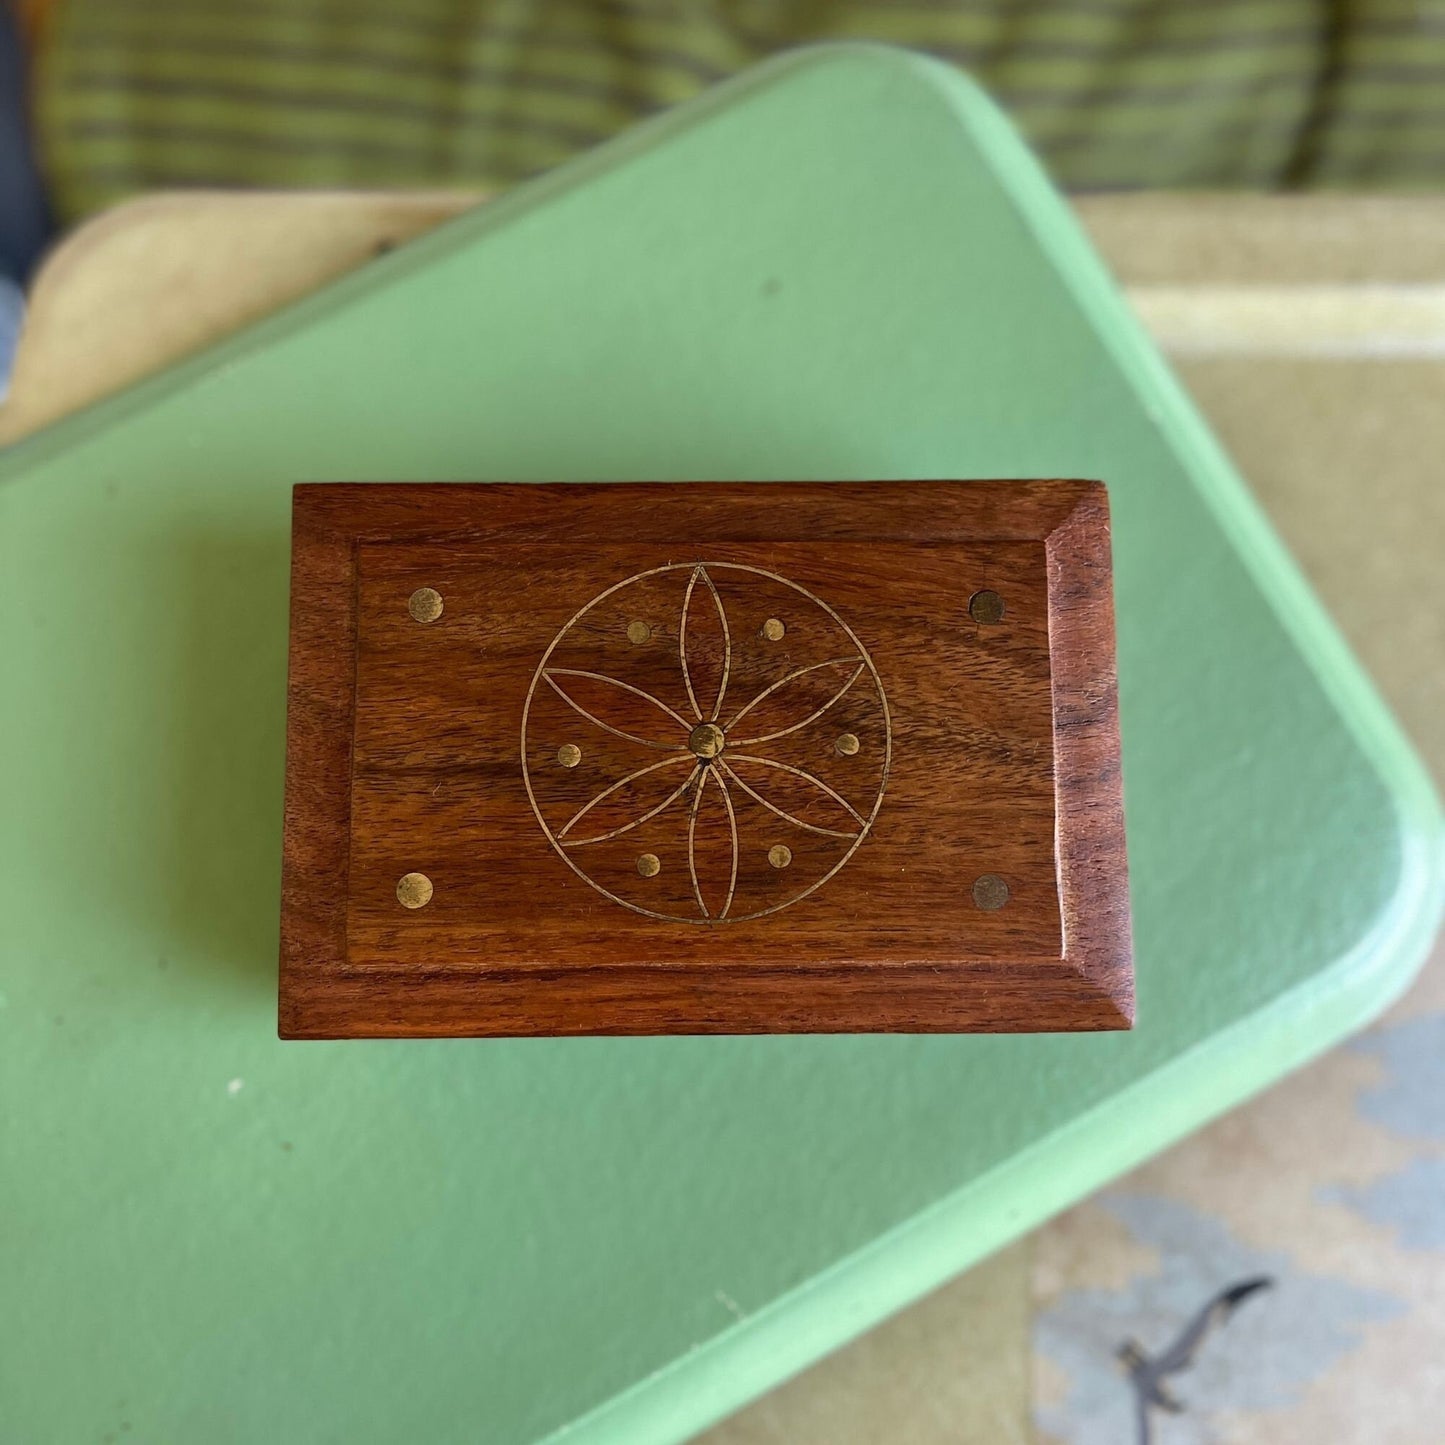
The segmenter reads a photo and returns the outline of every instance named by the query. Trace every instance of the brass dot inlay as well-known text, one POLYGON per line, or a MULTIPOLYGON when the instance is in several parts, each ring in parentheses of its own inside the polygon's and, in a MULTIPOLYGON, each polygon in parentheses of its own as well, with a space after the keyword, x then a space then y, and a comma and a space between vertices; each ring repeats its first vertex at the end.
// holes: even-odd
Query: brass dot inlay
POLYGON ((657 855, 650 853, 644 853, 638 857, 636 865, 639 875, 645 878, 655 877, 660 872, 661 864, 657 855))
POLYGON ((761 634, 767 641, 779 641, 785 636, 786 628, 782 620, 773 617, 766 620, 761 630, 761 634))
POLYGON ((412 593, 408 602, 408 611, 415 621, 426 624, 434 622, 443 614, 443 600, 439 592, 430 587, 422 587, 412 593))
POLYGON ((983 590, 973 594, 969 602, 969 612, 973 620, 981 624, 990 625, 1001 622, 1005 614, 1005 604, 1000 595, 992 590, 983 590))
POLYGON ((973 885, 972 893, 973 901, 980 910, 995 911, 1001 908, 1009 901, 1010 891, 1006 882, 997 875, 987 874, 979 877, 973 885))
POLYGON ((846 732, 839 736, 835 744, 836 750, 840 755, 852 757, 860 751, 860 742, 856 735, 846 732))
POLYGON ((768 860, 772 867, 779 870, 787 868, 792 861, 792 851, 788 846, 779 844, 772 847, 768 853, 768 860))
POLYGON ((581 762, 582 752, 578 746, 569 743, 560 747, 557 752, 557 761, 562 767, 570 769, 575 767, 581 762))
POLYGON ((714 723, 704 722, 693 728, 689 735, 688 742, 689 748, 696 757, 704 760, 714 758, 722 751, 725 741, 725 736, 722 729, 714 723))
POLYGON ((652 627, 647 623, 640 620, 634 620, 627 623, 626 634, 629 641, 636 646, 648 641, 652 635, 652 627))
POLYGON ((425 906, 432 899, 434 890, 432 882, 426 875, 419 872, 410 872, 403 876, 396 885, 396 896, 400 904, 409 909, 418 909, 425 906))

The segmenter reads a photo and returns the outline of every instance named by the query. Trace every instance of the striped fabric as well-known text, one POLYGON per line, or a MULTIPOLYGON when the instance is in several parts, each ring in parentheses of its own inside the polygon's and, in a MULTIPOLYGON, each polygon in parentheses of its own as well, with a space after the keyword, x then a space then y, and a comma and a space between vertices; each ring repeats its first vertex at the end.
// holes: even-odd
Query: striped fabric
POLYGON ((72 219, 139 189, 169 185, 398 186, 453 184, 497 188, 539 171, 781 48, 822 39, 870 38, 922 49, 971 69, 1013 115, 1063 183, 1071 188, 1345 186, 1439 187, 1445 179, 1445 0, 834 0, 239 0, 57 0, 42 57, 38 98, 47 165, 61 214, 72 219))

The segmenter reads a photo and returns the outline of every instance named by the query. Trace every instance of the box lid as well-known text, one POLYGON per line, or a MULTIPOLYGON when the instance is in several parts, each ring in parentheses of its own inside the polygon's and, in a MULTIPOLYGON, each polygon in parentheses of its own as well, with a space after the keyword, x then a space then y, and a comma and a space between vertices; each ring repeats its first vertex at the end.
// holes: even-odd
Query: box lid
POLYGON ((286 1037, 636 1033, 1066 1030, 1128 1027, 1133 1009, 1105 486, 1093 481, 591 485, 303 485, 294 500, 280 1014, 286 1037))

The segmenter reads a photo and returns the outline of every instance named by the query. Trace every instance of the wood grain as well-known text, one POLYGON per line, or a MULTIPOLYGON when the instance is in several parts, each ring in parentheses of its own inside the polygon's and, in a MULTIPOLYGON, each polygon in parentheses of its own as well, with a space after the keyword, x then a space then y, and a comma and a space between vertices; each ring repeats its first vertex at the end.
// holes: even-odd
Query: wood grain
POLYGON ((1106 494, 1098 482, 312 486, 296 488, 280 1020, 285 1037, 882 1030, 1024 1030, 1128 1027, 1132 985, 1119 771, 1106 494), (720 759, 701 761, 689 749, 689 728, 714 716, 726 739, 720 759), (395 883, 416 870, 435 884, 425 908, 401 908, 395 883), (443 595, 441 618, 418 624, 406 603, 420 586, 443 595), (1000 622, 976 622, 968 603, 982 589, 1005 599, 1000 622), (979 908, 973 884, 986 874, 1008 886, 1003 907, 979 908))

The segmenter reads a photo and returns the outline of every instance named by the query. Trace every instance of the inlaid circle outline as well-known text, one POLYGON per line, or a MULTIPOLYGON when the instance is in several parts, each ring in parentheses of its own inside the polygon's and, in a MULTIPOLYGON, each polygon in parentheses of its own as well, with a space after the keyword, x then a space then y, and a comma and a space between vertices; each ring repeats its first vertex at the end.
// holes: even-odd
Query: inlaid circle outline
MULTIPOLYGON (((810 896, 839 873, 869 836, 881 808, 890 774, 892 745, 891 713, 882 680, 869 652, 857 634, 835 609, 807 588, 767 569, 735 562, 697 561, 667 564, 636 573, 604 589, 583 606, 560 628, 537 664, 523 704, 520 733, 520 755, 522 778, 533 813, 554 851, 580 879, 609 900, 630 911, 661 922, 714 926, 752 921, 781 912, 810 896), (533 789, 528 762, 528 729, 533 699, 547 669, 548 660, 569 632, 585 615, 615 593, 636 582, 670 572, 691 572, 696 576, 713 572, 748 572, 793 590, 822 610, 847 636, 876 688, 884 724, 884 752, 880 779, 874 803, 850 847, 826 873, 791 898, 752 913, 720 917, 699 917, 659 912, 623 899, 591 878, 574 860, 545 820, 533 789)), ((706 786, 705 775, 698 786, 706 786)))

